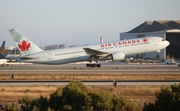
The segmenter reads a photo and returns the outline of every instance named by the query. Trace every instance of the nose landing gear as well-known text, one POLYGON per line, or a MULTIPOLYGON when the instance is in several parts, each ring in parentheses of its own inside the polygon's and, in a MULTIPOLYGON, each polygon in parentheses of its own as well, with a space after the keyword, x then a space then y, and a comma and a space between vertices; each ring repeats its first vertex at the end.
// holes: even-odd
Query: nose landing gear
POLYGON ((158 51, 156 57, 157 58, 159 59, 160 57, 160 53, 158 51))

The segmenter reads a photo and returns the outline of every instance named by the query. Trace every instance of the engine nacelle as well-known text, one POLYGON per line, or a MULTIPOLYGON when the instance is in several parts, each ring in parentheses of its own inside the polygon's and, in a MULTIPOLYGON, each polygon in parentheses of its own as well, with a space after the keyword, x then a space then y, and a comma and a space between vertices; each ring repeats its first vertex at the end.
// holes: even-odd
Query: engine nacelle
POLYGON ((104 59, 109 60, 117 61, 118 60, 122 60, 126 57, 125 56, 124 52, 120 51, 122 52, 115 52, 111 54, 104 58, 104 59))

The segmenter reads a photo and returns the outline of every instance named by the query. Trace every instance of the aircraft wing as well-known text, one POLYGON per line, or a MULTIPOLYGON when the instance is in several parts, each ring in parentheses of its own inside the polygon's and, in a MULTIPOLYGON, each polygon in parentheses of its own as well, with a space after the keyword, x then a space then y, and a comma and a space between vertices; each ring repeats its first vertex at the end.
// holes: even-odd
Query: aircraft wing
POLYGON ((102 56, 100 57, 106 56, 110 54, 109 52, 105 52, 96 50, 89 48, 83 48, 87 54, 87 55, 92 56, 102 56))

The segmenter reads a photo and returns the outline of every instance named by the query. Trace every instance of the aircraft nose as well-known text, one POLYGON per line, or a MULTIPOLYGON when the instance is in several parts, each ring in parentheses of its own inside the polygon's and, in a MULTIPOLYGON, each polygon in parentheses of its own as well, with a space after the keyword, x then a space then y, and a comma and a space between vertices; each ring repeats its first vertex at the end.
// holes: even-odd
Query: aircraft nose
POLYGON ((164 45, 167 46, 171 43, 168 41, 164 41, 164 45))

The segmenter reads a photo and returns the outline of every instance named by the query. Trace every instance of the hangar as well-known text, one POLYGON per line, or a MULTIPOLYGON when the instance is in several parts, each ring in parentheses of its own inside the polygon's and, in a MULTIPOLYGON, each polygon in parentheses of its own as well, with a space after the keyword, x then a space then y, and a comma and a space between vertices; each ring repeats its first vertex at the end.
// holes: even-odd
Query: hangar
MULTIPOLYGON (((169 41, 170 43, 170 45, 166 48, 162 50, 161 50, 160 54, 160 58, 163 59, 165 59, 169 57, 180 58, 180 20, 156 20, 154 21, 146 21, 133 29, 127 32, 121 33, 120 34, 120 40, 136 38, 147 37, 154 36, 158 36, 163 38, 169 41)), ((144 58, 156 58, 157 53, 155 52, 153 53, 149 53, 144 55, 144 58)))

